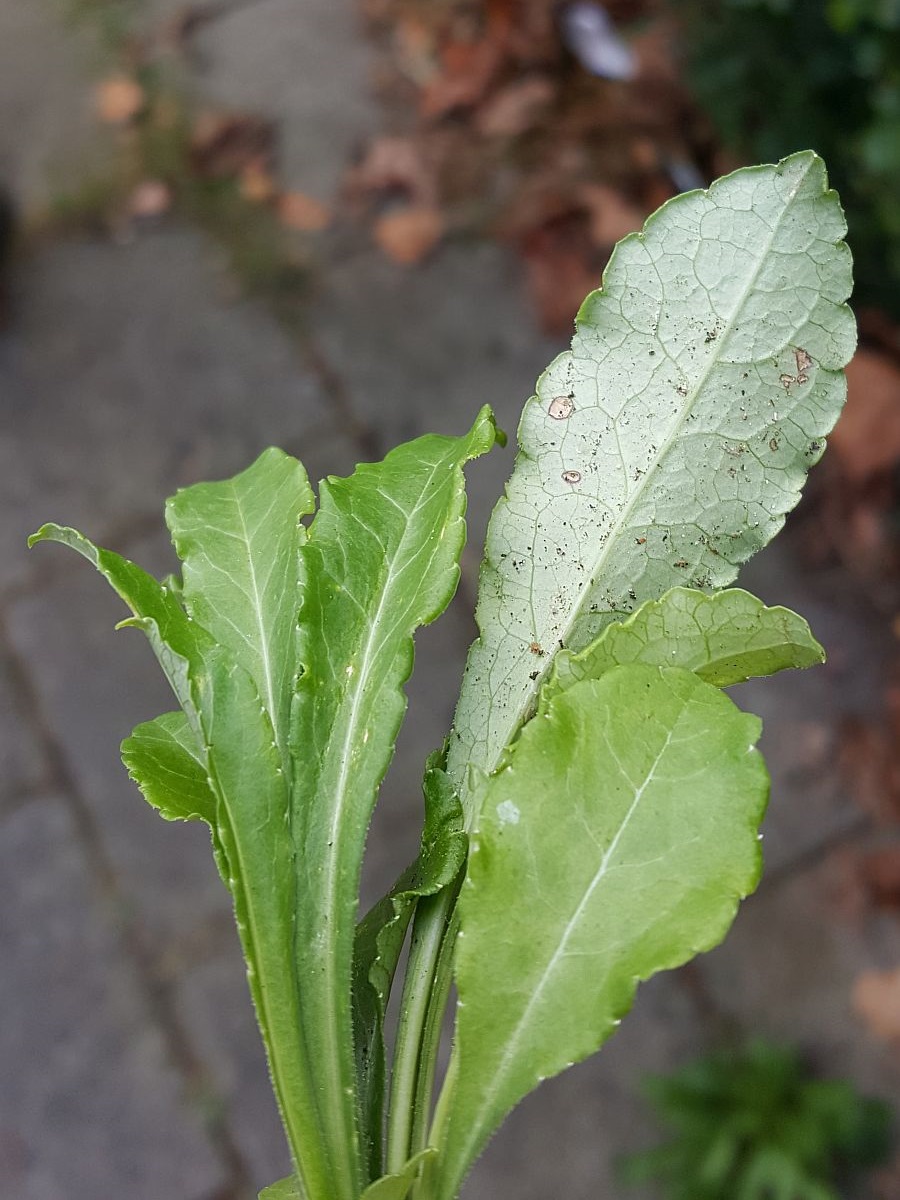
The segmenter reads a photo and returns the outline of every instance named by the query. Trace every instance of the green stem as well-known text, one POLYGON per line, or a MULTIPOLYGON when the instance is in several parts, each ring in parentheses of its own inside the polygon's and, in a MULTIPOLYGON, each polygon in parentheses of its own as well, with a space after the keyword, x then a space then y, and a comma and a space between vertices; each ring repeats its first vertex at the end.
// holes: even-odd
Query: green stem
POLYGON ((416 1092, 414 1099, 410 1154, 415 1155, 426 1147, 440 1044, 453 977, 453 954, 459 927, 458 909, 454 905, 445 929, 432 981, 424 1028, 422 1034, 416 1092))
POLYGON ((386 1173, 399 1172, 411 1156, 424 1146, 414 1144, 423 1138, 427 1123, 443 1014, 449 992, 450 953, 442 954, 450 932, 455 935, 455 903, 459 888, 459 881, 436 895, 419 901, 414 920, 409 959, 404 984, 394 1056, 388 1124, 386 1173), (447 964, 440 973, 447 977, 439 1012, 435 1014, 435 982, 444 959, 447 964))
POLYGON ((439 1153, 437 1157, 426 1162, 412 1193, 412 1200, 435 1200, 435 1185, 434 1174, 440 1159, 440 1148, 443 1140, 444 1132, 452 1104, 458 1070, 458 1055, 454 1046, 447 1072, 435 1110, 428 1138, 429 1144, 437 1148, 439 1153))

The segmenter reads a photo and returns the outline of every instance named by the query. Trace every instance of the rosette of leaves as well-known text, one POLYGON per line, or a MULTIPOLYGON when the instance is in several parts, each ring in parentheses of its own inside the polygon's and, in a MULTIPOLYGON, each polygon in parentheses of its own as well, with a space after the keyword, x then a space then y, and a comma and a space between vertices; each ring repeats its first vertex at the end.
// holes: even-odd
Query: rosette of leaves
POLYGON ((801 617, 730 587, 740 565, 778 532, 838 415, 855 338, 843 215, 818 157, 807 151, 770 166, 745 170, 670 202, 615 250, 600 290, 584 301, 571 350, 549 366, 523 411, 516 467, 489 525, 477 610, 478 626, 448 743, 425 764, 425 819, 419 858, 360 922, 356 906, 367 828, 402 720, 416 628, 438 617, 455 591, 465 531, 464 464, 490 449, 499 434, 487 409, 462 437, 424 436, 321 486, 317 505, 300 462, 274 449, 233 479, 181 490, 166 509, 183 574, 161 582, 72 530, 48 524, 32 539, 62 541, 85 555, 121 595, 171 683, 179 708, 137 729, 122 747, 128 771, 163 817, 206 821, 221 875, 232 896, 253 996, 295 1170, 265 1191, 266 1200, 451 1200, 503 1116, 539 1081, 599 1049, 630 1005, 638 982, 718 943, 760 873, 758 830, 769 792, 755 718, 739 711, 721 689, 748 677, 821 662, 823 652, 801 617), (454 975, 458 990, 454 1049, 446 1076, 435 1088, 439 1034, 454 975), (384 1045, 385 1013, 411 923, 413 927, 393 1047, 384 1045))

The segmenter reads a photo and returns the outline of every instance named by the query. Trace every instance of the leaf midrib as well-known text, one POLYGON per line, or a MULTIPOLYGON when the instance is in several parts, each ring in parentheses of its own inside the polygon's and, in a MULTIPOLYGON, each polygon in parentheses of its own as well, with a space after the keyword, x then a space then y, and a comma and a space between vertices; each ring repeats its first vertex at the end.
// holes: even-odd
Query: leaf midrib
MULTIPOLYGON (((411 512, 406 517, 404 531, 393 555, 374 617, 370 623, 350 707, 340 754, 340 770, 333 794, 332 813, 328 831, 328 845, 334 848, 342 845, 342 836, 352 832, 344 817, 347 801, 352 747, 355 743, 363 710, 367 708, 363 700, 370 664, 378 655, 373 648, 398 575, 396 564, 406 557, 405 552, 410 540, 420 540, 414 533, 416 516, 430 497, 430 488, 437 473, 447 460, 445 456, 433 465, 419 499, 411 512)), ((333 968, 333 952, 325 969, 324 988, 328 1012, 332 1018, 321 1034, 331 1045, 325 1060, 333 1063, 343 1062, 347 1053, 339 1016, 343 1008, 339 1001, 337 972, 333 968)), ((338 914, 337 894, 340 890, 340 872, 337 866, 344 856, 334 850, 325 857, 323 891, 327 898, 326 909, 331 914, 338 914)), ((342 1096, 341 1119, 347 1107, 342 1096)))
MULTIPOLYGON (((598 554, 591 572, 587 573, 587 581, 581 587, 571 608, 569 618, 557 636, 564 646, 568 644, 568 637, 595 588, 604 564, 619 541, 622 531, 626 528, 632 512, 648 487, 655 482, 659 466, 682 432, 687 415, 692 411, 710 376, 721 360, 717 354, 713 354, 697 382, 686 398, 679 416, 642 479, 623 509, 615 527, 598 554)), ((790 194, 785 198, 782 209, 758 257, 757 263, 738 299, 718 341, 719 346, 725 344, 752 289, 765 263, 770 249, 784 217, 805 180, 814 162, 811 158, 790 194)), ((510 737, 525 719, 553 663, 554 656, 548 655, 538 667, 536 677, 529 681, 523 700, 510 724, 510 737)), ((509 737, 486 769, 489 774, 495 769, 509 737)), ((471 827, 477 818, 477 811, 469 814, 471 827)), ((464 778, 461 786, 468 787, 464 778)))
POLYGON ((232 483, 232 490, 246 552, 249 573, 253 591, 253 607, 259 633, 261 660, 266 688, 266 702, 272 721, 274 735, 282 762, 286 760, 284 749, 282 732, 276 708, 269 642, 264 622, 255 561, 251 546, 250 536, 241 501, 236 489, 232 483))
MULTIPOLYGON (((504 1082, 510 1063, 514 1059, 524 1032, 536 1007, 570 940, 595 892, 607 875, 610 863, 634 817, 646 790, 653 781, 660 762, 672 743, 674 732, 686 705, 682 704, 680 711, 674 719, 663 744, 650 767, 643 782, 636 788, 634 798, 617 831, 604 854, 599 866, 567 924, 556 949, 550 959, 507 1043, 500 1061, 491 1074, 491 1081, 482 1094, 482 1101, 469 1125, 470 1135, 463 1144, 464 1150, 461 1161, 466 1164, 478 1140, 484 1115, 489 1113, 504 1082)), ((626 782, 631 783, 623 767, 619 764, 621 773, 626 782)), ((618 764, 618 759, 607 741, 611 753, 618 764)))

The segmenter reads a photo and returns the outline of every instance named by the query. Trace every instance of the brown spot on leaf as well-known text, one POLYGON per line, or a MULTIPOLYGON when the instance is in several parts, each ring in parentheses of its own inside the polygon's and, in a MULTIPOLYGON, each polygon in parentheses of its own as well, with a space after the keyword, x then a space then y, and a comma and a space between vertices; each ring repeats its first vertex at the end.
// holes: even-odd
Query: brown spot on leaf
POLYGON ((552 399, 548 408, 548 415, 555 420, 564 420, 569 418, 574 411, 575 406, 573 400, 567 396, 557 396, 552 399))

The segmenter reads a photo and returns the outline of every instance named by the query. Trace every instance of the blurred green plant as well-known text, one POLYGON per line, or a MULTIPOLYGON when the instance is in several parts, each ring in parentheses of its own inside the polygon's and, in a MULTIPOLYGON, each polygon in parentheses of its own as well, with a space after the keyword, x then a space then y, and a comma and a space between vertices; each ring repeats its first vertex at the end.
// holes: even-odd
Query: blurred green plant
POLYGON ((841 1200, 837 1185, 855 1174, 883 1163, 889 1152, 891 1111, 887 1103, 860 1096, 847 1081, 813 1079, 797 1051, 757 1040, 745 1048, 720 1051, 692 1063, 669 1077, 651 1077, 643 1089, 664 1123, 675 1132, 665 1145, 630 1157, 622 1165, 622 1182, 633 1184, 656 1180, 669 1200, 841 1200))
POLYGON ((900 317, 900 92, 900 0, 670 0, 683 17, 690 82, 727 145, 751 159, 777 159, 799 143, 812 145, 829 163, 832 178, 845 206, 854 253, 857 303, 877 304, 900 317))

